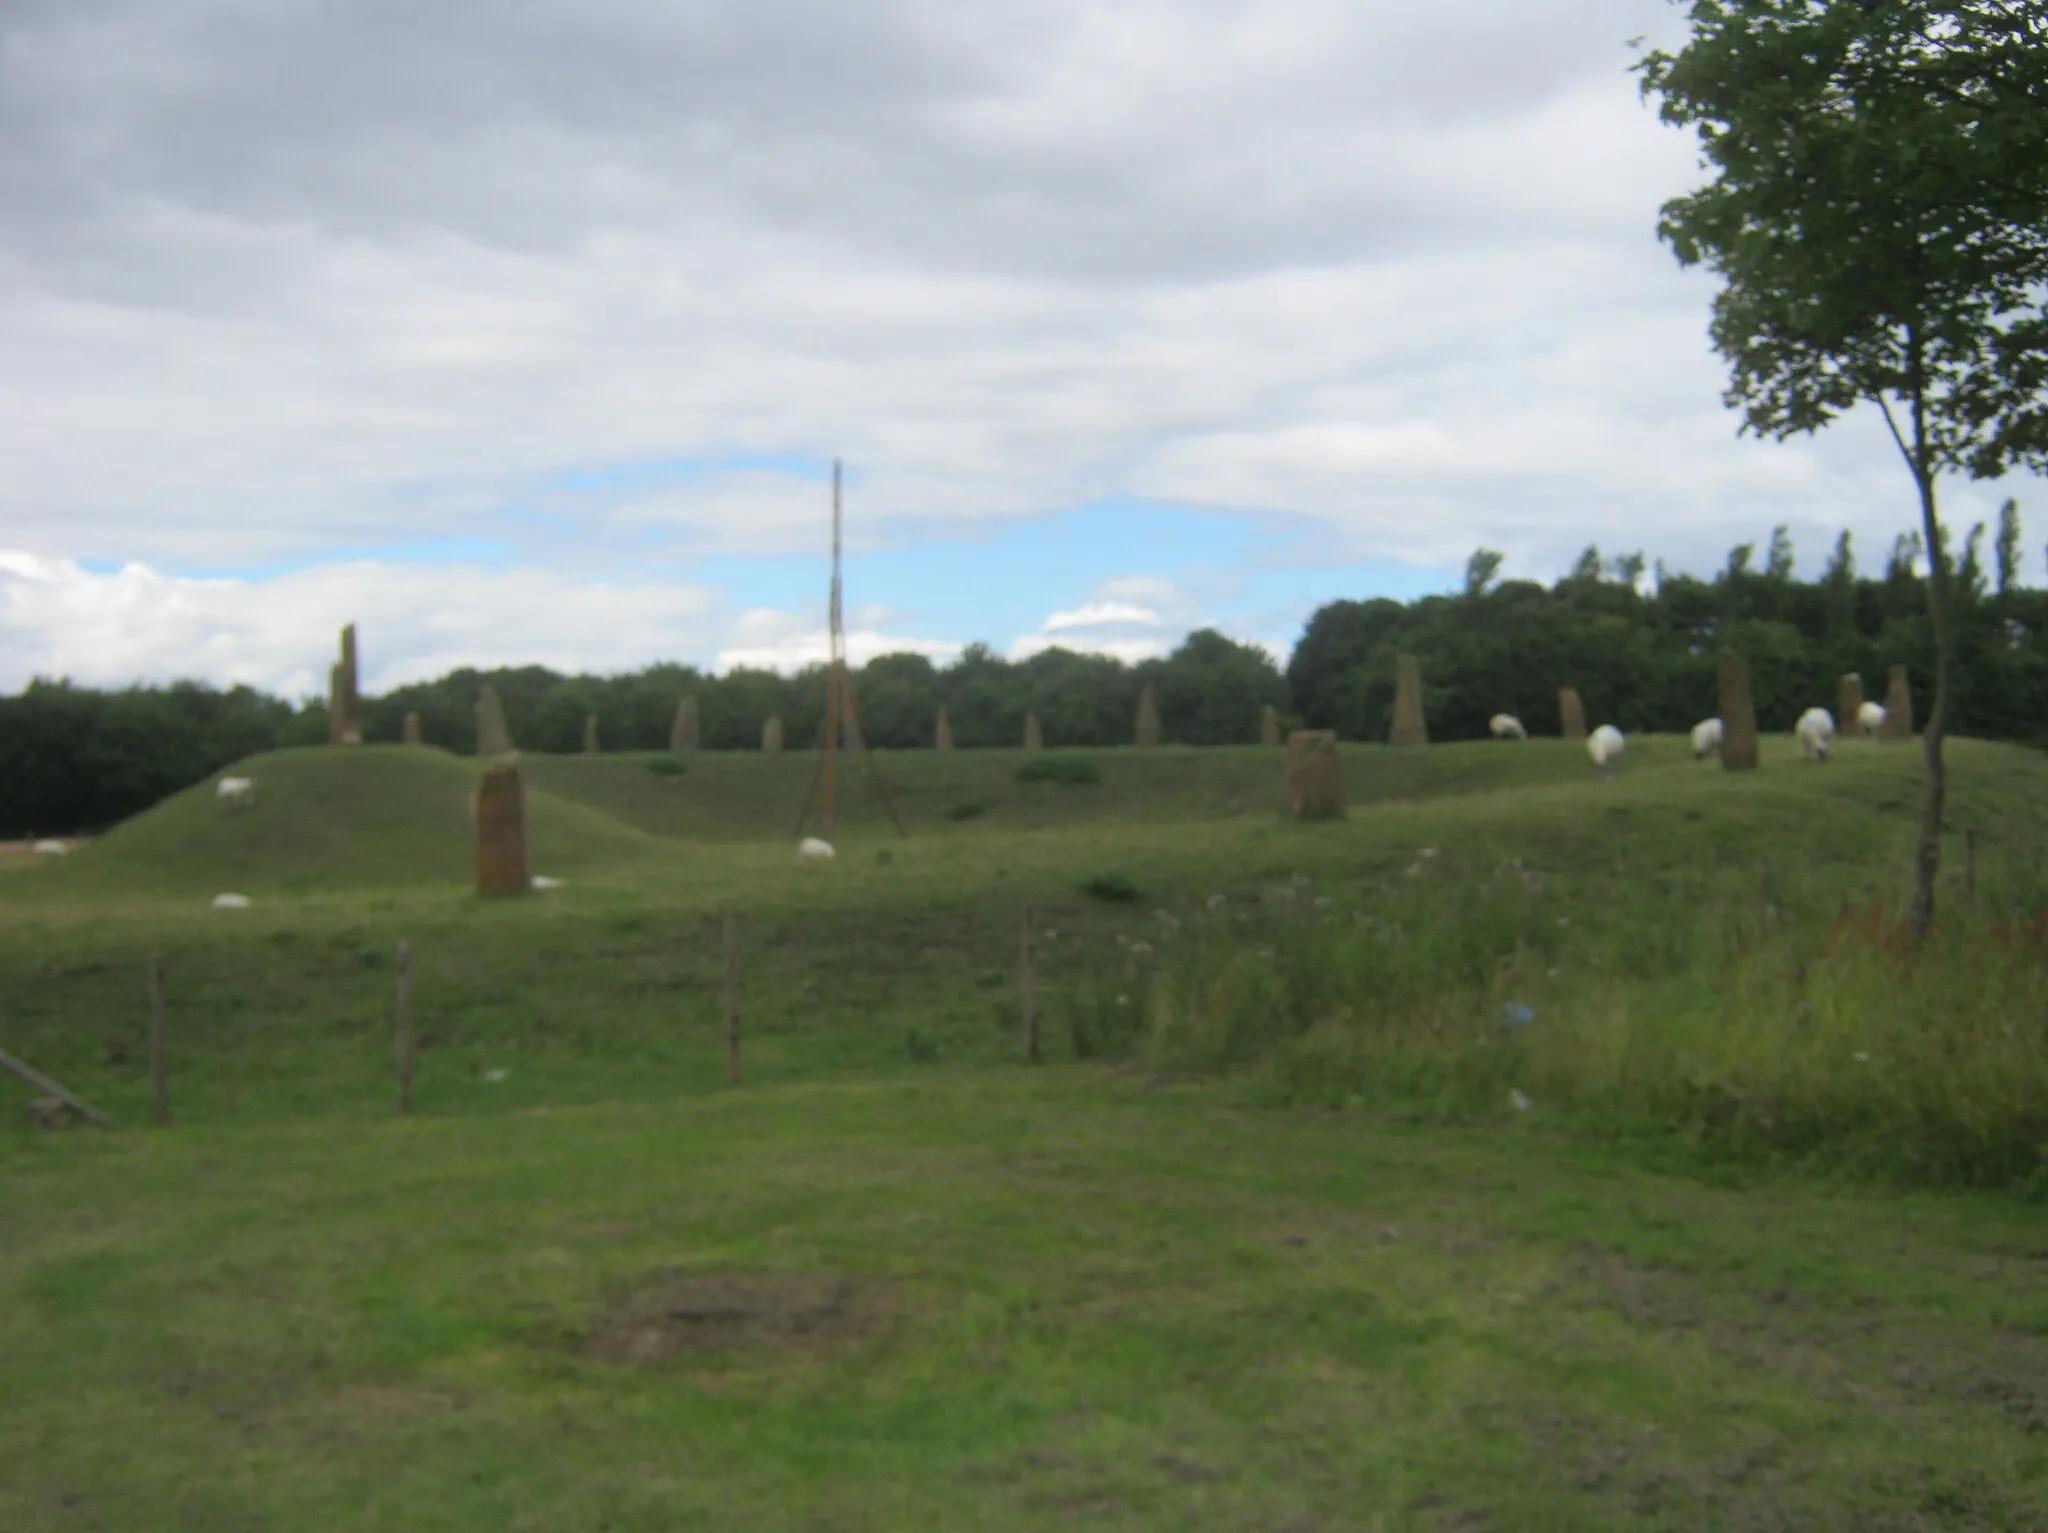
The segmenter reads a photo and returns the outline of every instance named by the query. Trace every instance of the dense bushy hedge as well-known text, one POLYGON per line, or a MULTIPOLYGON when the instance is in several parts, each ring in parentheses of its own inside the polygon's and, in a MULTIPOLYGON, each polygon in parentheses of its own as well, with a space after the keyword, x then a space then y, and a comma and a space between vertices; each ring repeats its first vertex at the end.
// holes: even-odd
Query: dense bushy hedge
MULTIPOLYGON (((1917 718, 1929 704, 1934 646, 1913 541, 1902 538, 1880 578, 1858 578, 1846 534, 1819 580, 1795 580, 1790 545, 1779 531, 1760 570, 1744 545, 1713 580, 1663 573, 1645 594, 1641 556, 1605 561, 1591 548, 1556 585, 1492 581, 1498 555, 1474 554, 1464 592, 1414 601, 1334 601, 1314 613, 1283 675, 1263 652, 1204 629, 1166 658, 1136 665, 1054 649, 1014 663, 977 644, 944 669, 912 653, 880 656, 858 672, 859 709, 869 744, 897 749, 929 745, 941 704, 961 748, 1019 744, 1026 712, 1037 713, 1048 745, 1128 744, 1141 687, 1154 684, 1165 740, 1210 745, 1255 740, 1260 705, 1272 703, 1286 722, 1333 728, 1345 739, 1384 739, 1392 705, 1394 657, 1405 650, 1420 657, 1432 739, 1479 738, 1491 713, 1513 711, 1537 734, 1557 730, 1557 687, 1576 686, 1592 719, 1630 730, 1681 731, 1713 711, 1715 650, 1730 643, 1750 660, 1761 724, 1783 730, 1806 705, 1834 706, 1836 677, 1853 669, 1880 699, 1889 664, 1911 668, 1917 718)), ((292 705, 239 688, 224 693, 191 683, 107 693, 42 681, 0 704, 0 838, 106 826, 258 749, 326 740, 325 704, 292 705)), ((665 663, 622 677, 564 676, 540 667, 454 673, 362 701, 365 738, 398 741, 406 711, 418 711, 427 743, 473 751, 475 697, 486 680, 500 693, 514 740, 527 750, 579 750, 585 714, 597 713, 605 750, 664 749, 678 697, 698 696, 706 748, 754 749, 765 717, 780 714, 790 749, 813 747, 824 715, 825 674, 816 667, 788 676, 742 668, 717 677, 665 663)), ((2035 741, 2048 737, 2048 593, 2016 584, 2017 516, 2001 528, 1995 582, 1981 568, 1975 534, 1961 548, 1956 730, 1981 737, 2035 741)))

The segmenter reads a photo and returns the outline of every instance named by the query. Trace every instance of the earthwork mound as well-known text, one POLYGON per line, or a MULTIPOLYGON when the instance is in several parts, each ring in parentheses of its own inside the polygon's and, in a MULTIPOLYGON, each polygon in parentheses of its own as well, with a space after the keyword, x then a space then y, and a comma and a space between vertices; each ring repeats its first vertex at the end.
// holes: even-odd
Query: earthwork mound
POLYGON ((590 1354, 611 1363, 634 1364, 655 1362, 681 1353, 704 1354, 747 1348, 822 1351, 875 1332, 894 1314, 896 1291, 889 1281, 833 1273, 747 1272, 693 1272, 669 1269, 655 1272, 624 1293, 600 1319, 585 1345, 590 1354))

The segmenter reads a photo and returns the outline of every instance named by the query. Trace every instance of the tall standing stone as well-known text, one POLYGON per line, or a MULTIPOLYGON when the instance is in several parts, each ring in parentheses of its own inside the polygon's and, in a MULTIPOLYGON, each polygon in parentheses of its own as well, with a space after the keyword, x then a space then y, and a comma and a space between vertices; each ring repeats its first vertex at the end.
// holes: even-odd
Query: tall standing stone
POLYGON ((330 744, 344 746, 361 745, 362 737, 356 633, 354 623, 342 627, 340 635, 340 660, 330 671, 330 744))
POLYGON ((1755 769, 1759 763, 1759 741, 1748 666, 1733 649, 1723 648, 1719 653, 1718 672, 1719 715, 1723 730, 1720 757, 1725 769, 1755 769))
POLYGON ((1261 705, 1259 717, 1259 739, 1262 746, 1270 748, 1280 746, 1279 724, 1277 712, 1272 704, 1261 705))
POLYGON ((1394 709, 1388 743, 1395 745, 1426 745, 1428 738, 1423 707, 1419 663, 1415 656, 1403 654, 1398 657, 1394 709))
POLYGON ((598 717, 595 712, 587 713, 583 732, 582 749, 585 754, 596 754, 600 752, 598 717))
POLYGON ((487 758, 508 754, 513 748, 501 702, 493 686, 486 684, 480 692, 475 708, 477 731, 477 755, 487 758))
POLYGON ((1161 737, 1161 726, 1153 684, 1148 682, 1142 687, 1137 709, 1134 732, 1135 746, 1142 748, 1157 747, 1161 737))
POLYGON ((947 709, 942 706, 938 712, 935 735, 935 748, 940 751, 949 752, 955 749, 947 709))
POLYGON ((416 711, 410 711, 404 716, 402 742, 409 746, 423 745, 423 735, 420 717, 416 711))
POLYGON ((1025 718, 1023 738, 1023 748, 1028 751, 1042 750, 1044 742, 1041 725, 1035 713, 1029 711, 1025 718))
POLYGON ((1559 711, 1562 737, 1567 740, 1583 741, 1588 736, 1583 702, 1574 687, 1563 687, 1559 693, 1559 711))
POLYGON ((784 746, 784 726, 779 716, 771 715, 764 723, 762 729, 761 746, 763 753, 771 756, 780 754, 784 746))
POLYGON ((1914 718, 1908 670, 1903 664, 1889 667, 1887 692, 1885 705, 1886 715, 1878 734, 1879 741, 1892 742, 1909 740, 1914 732, 1914 718))
POLYGON ((1288 738, 1281 808, 1282 818, 1298 821, 1342 820, 1345 816, 1340 760, 1335 733, 1331 731, 1294 731, 1288 738))
POLYGON ((480 895, 523 894, 531 889, 532 871, 522 784, 516 759, 498 759, 487 768, 478 787, 474 811, 476 887, 480 895))
POLYGON ((1844 673, 1839 679, 1836 718, 1838 730, 1845 736, 1856 733, 1858 729, 1858 718, 1863 700, 1860 673, 1844 673))
POLYGON ((693 693, 679 699, 672 724, 669 745, 670 753, 680 755, 698 751, 700 742, 700 723, 698 703, 693 693))

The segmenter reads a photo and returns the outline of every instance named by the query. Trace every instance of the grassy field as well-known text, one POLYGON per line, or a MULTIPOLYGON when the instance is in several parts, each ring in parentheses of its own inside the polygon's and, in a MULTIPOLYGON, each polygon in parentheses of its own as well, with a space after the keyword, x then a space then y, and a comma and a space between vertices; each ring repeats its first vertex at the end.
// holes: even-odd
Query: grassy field
POLYGON ((2048 981, 2034 918, 2048 903, 2048 762, 2028 752, 1958 741, 1942 941, 1911 967, 1891 951, 1917 792, 1917 751, 1852 746, 1818 769, 1776 740, 1754 776, 1694 765, 1677 739, 1646 739, 1607 785, 1562 741, 1349 752, 1347 822, 1282 825, 1272 752, 1050 752, 1098 781, 1019 781, 1020 752, 878 757, 912 834, 897 838, 858 767, 843 780, 838 860, 806 868, 789 851, 809 758, 528 758, 537 870, 565 882, 521 901, 480 902, 465 887, 472 761, 392 748, 259 757, 257 808, 232 814, 196 788, 57 864, 0 869, 0 1039, 113 1115, 118 1133, 0 1131, 0 1528, 246 1528, 1984 1528, 2048 1528, 2048 981), (401 937, 417 950, 418 1112, 394 1114, 391 951, 401 937), (166 956, 174 1127, 148 1121, 143 957, 166 956), (742 921, 746 1084, 723 1087, 717 926, 742 921), (1017 950, 1023 907, 1036 908, 1048 1068, 1022 1066, 1017 950))

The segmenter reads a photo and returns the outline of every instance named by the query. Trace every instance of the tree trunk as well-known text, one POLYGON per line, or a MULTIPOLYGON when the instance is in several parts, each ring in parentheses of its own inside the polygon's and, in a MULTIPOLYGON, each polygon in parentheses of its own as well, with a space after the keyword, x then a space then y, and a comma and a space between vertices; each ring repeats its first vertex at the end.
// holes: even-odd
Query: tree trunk
POLYGON ((1936 643, 1935 691, 1923 733, 1925 776, 1921 824, 1915 860, 1915 882, 1909 914, 1909 940, 1916 949, 1923 943, 1933 921, 1946 787, 1943 742, 1950 687, 1952 644, 1945 549, 1936 504, 1934 480, 1927 457, 1922 396, 1916 388, 1914 400, 1914 448, 1912 464, 1921 503, 1923 530, 1929 552, 1929 605, 1936 643))

